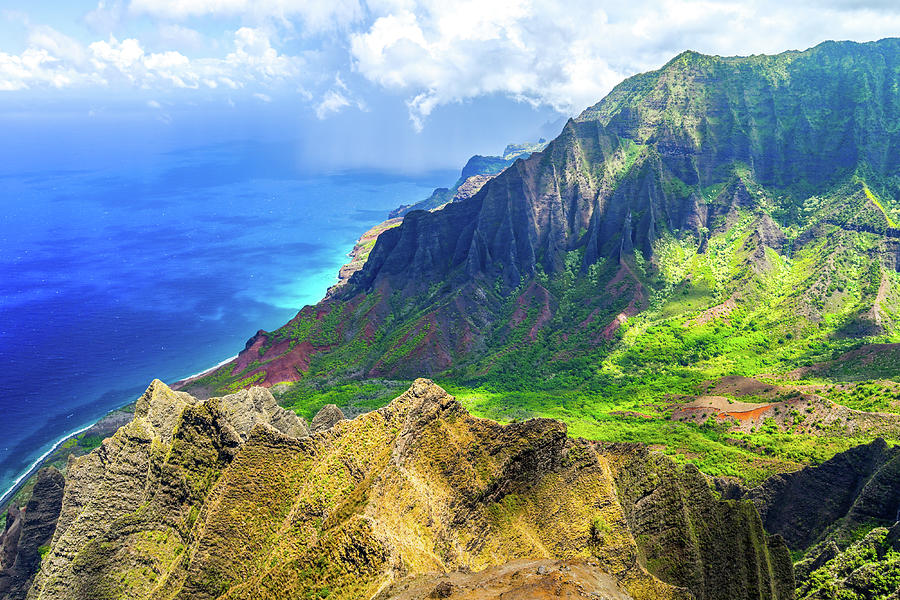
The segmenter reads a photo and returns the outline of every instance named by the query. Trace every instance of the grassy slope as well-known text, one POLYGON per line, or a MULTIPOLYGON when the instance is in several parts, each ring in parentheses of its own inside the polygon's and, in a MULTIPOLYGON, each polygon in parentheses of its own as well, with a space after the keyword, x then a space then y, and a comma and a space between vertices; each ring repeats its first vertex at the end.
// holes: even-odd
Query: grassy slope
MULTIPOLYGON (((737 476, 753 483, 772 473, 820 461, 875 434, 823 425, 820 413, 804 413, 736 429, 726 419, 693 424, 672 419, 676 397, 698 397, 724 376, 750 376, 777 384, 786 396, 816 384, 815 395, 855 409, 898 412, 896 386, 900 373, 881 348, 819 370, 810 368, 865 345, 899 342, 900 276, 885 260, 885 245, 898 219, 900 182, 893 148, 900 105, 889 83, 900 68, 899 42, 888 40, 877 44, 824 44, 806 52, 728 59, 684 53, 659 71, 630 78, 577 121, 595 121, 616 135, 623 152, 609 154, 605 166, 585 155, 571 177, 610 177, 609 185, 652 183, 649 156, 663 156, 665 201, 685 202, 696 197, 710 210, 723 209, 697 236, 658 221, 652 256, 640 253, 584 265, 583 247, 568 252, 564 270, 548 276, 538 263, 535 275, 510 293, 492 282, 479 282, 487 306, 500 307, 484 347, 469 355, 453 355, 454 366, 435 377, 478 414, 504 421, 545 415, 567 421, 572 435, 612 441, 640 441, 659 446, 680 459, 694 461, 708 474, 737 476), (738 181, 752 199, 726 215, 729 191, 738 181), (553 303, 552 319, 538 327, 546 312, 532 286, 546 288, 553 303), (686 144, 698 150, 695 164, 665 149, 686 144), (771 228, 782 242, 767 245, 759 235, 771 228), (619 313, 627 316, 622 327, 609 326, 619 313)), ((453 302, 455 291, 436 281, 416 298, 367 296, 363 303, 331 305, 323 316, 311 310, 274 334, 273 341, 310 342, 317 350, 302 381, 279 391, 284 403, 307 417, 325 402, 373 407, 389 400, 395 386, 378 381, 358 381, 373 363, 390 373, 420 353, 432 333, 430 315, 453 302), (367 339, 360 330, 347 339, 340 327, 386 300, 391 313, 367 339)), ((225 392, 252 383, 252 365, 241 373, 219 372, 204 382, 225 392)), ((889 430, 876 432, 895 442, 900 432, 889 430)))
MULTIPOLYGON (((573 436, 606 441, 637 441, 657 446, 678 460, 695 462, 707 474, 739 477, 752 484, 774 473, 822 461, 851 446, 872 440, 871 431, 848 435, 844 429, 820 427, 798 415, 790 426, 767 421, 742 432, 719 420, 693 424, 671 420, 677 396, 701 397, 713 382, 730 375, 755 376, 780 387, 785 395, 813 386, 817 396, 859 410, 900 413, 900 378, 893 360, 880 359, 877 348, 869 358, 838 363, 822 370, 801 369, 835 358, 862 345, 900 341, 894 326, 899 275, 878 265, 872 255, 882 235, 826 224, 834 205, 855 206, 864 197, 860 181, 836 187, 828 197, 799 198, 749 182, 748 187, 761 196, 763 209, 741 211, 731 226, 712 233, 702 249, 698 240, 668 232, 657 240, 652 262, 637 253, 625 261, 646 296, 645 310, 628 318, 609 340, 598 334, 624 306, 597 295, 597 288, 607 289, 621 266, 601 262, 581 273, 579 251, 572 251, 567 270, 552 277, 539 273, 536 280, 559 302, 551 322, 530 335, 541 309, 537 302, 527 306, 521 323, 496 330, 483 357, 461 363, 435 378, 476 414, 503 421, 542 416, 564 420, 573 436), (752 240, 762 214, 777 217, 790 240, 817 226, 825 231, 795 251, 781 254, 752 240), (864 316, 876 305, 883 314, 883 328, 867 331, 864 316), (794 218, 784 216, 799 205, 794 218)), ((377 345, 392 348, 392 360, 400 361, 415 348, 416 336, 403 333, 384 339, 377 335, 373 344, 351 343, 313 359, 311 370, 300 383, 275 388, 282 403, 308 419, 326 402, 358 411, 386 404, 406 382, 347 380, 335 375, 377 345)), ((324 317, 301 320, 278 334, 286 339, 332 341, 341 308, 324 317)), ((501 321, 511 319, 522 290, 501 298, 501 321)), ((900 432, 882 432, 891 442, 900 441, 900 432)), ((719 189, 708 190, 712 202, 719 189)))

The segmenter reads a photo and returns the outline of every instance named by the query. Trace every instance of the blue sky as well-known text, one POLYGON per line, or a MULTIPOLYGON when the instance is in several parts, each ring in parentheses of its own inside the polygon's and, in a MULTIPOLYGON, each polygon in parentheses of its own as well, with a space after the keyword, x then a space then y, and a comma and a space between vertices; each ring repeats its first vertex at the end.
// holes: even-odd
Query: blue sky
POLYGON ((5 0, 0 9, 0 123, 9 131, 52 131, 62 121, 87 131, 135 127, 136 137, 190 139, 192 128, 197 136, 299 138, 306 149, 298 159, 322 168, 407 168, 413 170, 454 166, 474 152, 498 152, 505 143, 554 133, 565 119, 595 102, 626 76, 657 67, 685 48, 716 54, 770 53, 808 47, 826 39, 873 40, 900 34, 900 2, 848 0, 743 1, 681 0, 614 2, 519 0, 140 0, 39 1, 5 0))

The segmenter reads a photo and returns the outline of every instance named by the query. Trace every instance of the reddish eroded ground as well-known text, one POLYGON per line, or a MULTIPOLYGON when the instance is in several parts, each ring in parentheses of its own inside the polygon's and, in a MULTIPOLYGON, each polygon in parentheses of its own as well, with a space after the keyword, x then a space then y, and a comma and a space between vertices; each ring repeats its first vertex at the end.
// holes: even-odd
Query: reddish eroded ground
POLYGON ((733 296, 724 302, 708 309, 693 319, 688 321, 685 325, 689 326, 702 325, 717 319, 726 317, 738 307, 733 296))
POLYGON ((300 371, 308 371, 311 357, 317 351, 309 342, 305 341, 298 344, 291 350, 284 355, 280 356, 251 373, 264 372, 265 376, 264 381, 254 384, 268 387, 283 382, 292 382, 301 380, 300 371))
POLYGON ((369 371, 369 376, 394 376, 403 368, 406 356, 413 356, 418 359, 427 358, 428 365, 433 365, 434 372, 448 368, 452 363, 452 357, 446 348, 441 344, 440 325, 437 320, 437 313, 433 311, 420 319, 415 326, 397 341, 396 346, 401 347, 411 339, 421 334, 423 329, 427 327, 427 331, 421 340, 403 357, 399 360, 386 365, 383 359, 378 360, 369 371))
POLYGON ((763 405, 758 408, 746 411, 722 411, 717 416, 718 419, 733 418, 742 421, 759 421, 763 416, 767 412, 774 406, 769 404, 767 405, 763 405))
POLYGON ((621 589, 614 578, 601 570, 594 560, 519 560, 473 573, 458 572, 443 574, 428 574, 403 579, 377 594, 374 600, 419 600, 431 598, 443 598, 451 600, 519 600, 584 599, 631 600, 631 596, 621 589))
MULTIPOLYGON (((642 283, 624 259, 620 263, 620 267, 615 276, 606 284, 606 290, 609 294, 620 295, 629 287, 625 277, 627 276, 632 280, 635 287, 631 298, 626 308, 607 324, 595 341, 613 339, 621 326, 625 323, 628 317, 638 314, 642 309, 645 302, 645 296, 642 283)), ((593 313, 587 320, 593 319, 593 313)))
POLYGON ((757 423, 774 413, 775 404, 770 403, 762 404, 757 404, 733 401, 723 396, 702 396, 677 407, 673 413, 673 419, 682 420, 702 421, 710 416, 714 416, 718 419, 734 419, 740 422, 751 423, 757 423))
POLYGON ((627 319, 626 313, 620 313, 605 327, 601 333, 601 337, 604 339, 609 340, 613 339, 621 326, 627 319))
POLYGON ((539 329, 551 320, 552 316, 552 309, 550 303, 550 294, 545 288, 534 282, 532 282, 526 289, 516 300, 517 307, 510 319, 510 328, 514 328, 521 324, 527 316, 529 307, 536 302, 540 304, 540 310, 533 324, 528 333, 529 339, 534 340, 539 329))

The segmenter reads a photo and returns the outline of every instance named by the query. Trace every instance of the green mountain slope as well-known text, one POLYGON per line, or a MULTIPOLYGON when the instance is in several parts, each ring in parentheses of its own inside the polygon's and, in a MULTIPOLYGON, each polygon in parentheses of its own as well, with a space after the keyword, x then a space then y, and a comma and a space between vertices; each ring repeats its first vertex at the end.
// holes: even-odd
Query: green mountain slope
MULTIPOLYGON (((404 589, 377 596, 393 584, 439 573, 470 573, 522 561, 544 561, 532 595, 515 597, 562 597, 538 592, 560 579, 546 565, 569 560, 569 597, 598 597, 579 592, 603 579, 617 598, 640 600, 727 600, 759 598, 786 599, 793 597, 793 580, 788 550, 781 539, 767 536, 751 502, 718 500, 696 469, 679 469, 668 459, 631 445, 603 446, 568 438, 564 424, 546 419, 506 425, 471 417, 454 398, 428 380, 420 379, 384 408, 347 420, 337 417, 310 434, 294 416, 273 406, 272 395, 260 388, 202 402, 154 382, 138 403, 134 420, 92 452, 70 464, 58 524, 27 598, 36 600, 91 599, 347 599, 390 598, 404 589)), ((509 590, 523 583, 520 578, 502 584, 509 590)))
POLYGON ((476 413, 504 420, 540 415, 563 419, 577 435, 608 441, 641 441, 665 446, 673 456, 693 460, 706 472, 758 481, 770 474, 817 462, 876 435, 897 441, 897 371, 891 364, 900 308, 898 201, 900 122, 900 40, 873 43, 826 43, 804 52, 732 59, 685 52, 657 71, 630 78, 564 128, 544 150, 513 163, 472 197, 433 212, 412 211, 399 226, 381 233, 365 264, 339 293, 303 311, 278 331, 256 335, 237 360, 187 387, 198 393, 228 391, 252 384, 275 385, 282 402, 304 413, 326 402, 380 406, 392 392, 380 382, 431 374, 457 393, 476 413), (750 377, 745 386, 715 394, 724 377, 750 377), (853 374, 834 376, 822 369, 836 361, 853 374))

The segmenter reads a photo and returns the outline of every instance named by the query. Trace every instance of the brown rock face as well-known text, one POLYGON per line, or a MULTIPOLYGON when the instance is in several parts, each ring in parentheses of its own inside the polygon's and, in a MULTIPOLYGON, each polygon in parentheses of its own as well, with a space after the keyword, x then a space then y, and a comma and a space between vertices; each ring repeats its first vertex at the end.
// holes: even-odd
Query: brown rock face
POLYGON ((472 417, 454 398, 428 380, 419 380, 386 407, 334 425, 309 437, 298 437, 272 427, 266 397, 216 398, 201 402, 154 383, 139 403, 135 418, 93 453, 72 462, 57 533, 28 597, 32 599, 281 600, 323 597, 339 600, 380 597, 509 598, 603 597, 642 600, 705 598, 788 598, 780 590, 790 584, 790 564, 778 544, 766 537, 752 504, 716 501, 695 474, 678 470, 667 458, 626 447, 605 447, 567 438, 565 424, 544 418, 506 425, 472 417), (687 559, 687 574, 661 568, 687 559), (722 569, 714 578, 703 575, 704 569, 722 569), (234 417, 233 406, 252 412, 234 417), (713 581, 727 592, 709 591, 713 581), (626 492, 632 482, 640 496, 626 492), (699 510, 710 518, 701 525, 699 510))
POLYGON ((374 600, 420 600, 424 598, 446 598, 452 600, 521 600, 581 599, 632 600, 632 596, 622 590, 614 578, 599 569, 595 561, 518 560, 496 567, 491 567, 476 573, 455 573, 426 575, 400 581, 378 595, 374 600))
POLYGON ((900 514, 900 449, 890 447, 880 438, 869 444, 858 446, 837 455, 819 466, 809 467, 797 472, 773 476, 744 496, 751 499, 758 509, 768 532, 781 534, 792 549, 805 549, 822 540, 823 534, 850 531, 861 525, 878 524, 892 526, 900 514), (832 530, 837 522, 837 532, 832 530))
POLYGON ((60 512, 65 482, 61 473, 52 466, 39 471, 33 493, 25 509, 20 511, 10 507, 6 531, 0 538, 2 549, 2 560, 0 560, 0 600, 20 600, 25 598, 34 577, 40 568, 43 551, 49 548, 60 512))
POLYGON ((327 430, 331 428, 339 422, 345 419, 344 413, 335 404, 326 405, 316 414, 311 423, 310 432, 314 433, 327 430))

